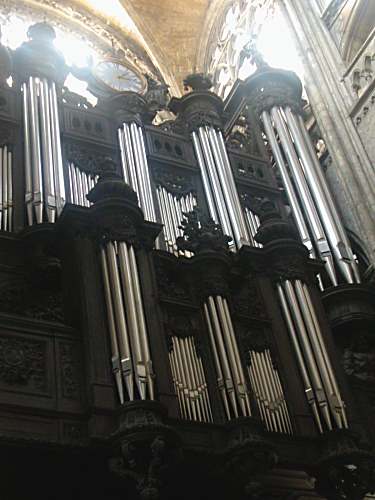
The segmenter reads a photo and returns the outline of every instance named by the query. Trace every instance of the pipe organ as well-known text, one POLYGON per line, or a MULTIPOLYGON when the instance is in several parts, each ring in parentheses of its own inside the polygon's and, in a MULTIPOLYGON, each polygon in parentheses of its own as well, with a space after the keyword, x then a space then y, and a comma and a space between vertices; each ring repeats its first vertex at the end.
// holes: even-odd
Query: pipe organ
POLYGON ((134 122, 129 123, 123 123, 121 128, 118 129, 118 134, 121 156, 122 167, 124 179, 134 190, 138 195, 140 207, 141 207, 147 220, 156 222, 154 202, 146 154, 142 127, 134 122))
POLYGON ((12 151, 8 149, 8 147, 5 143, 0 149, 0 222, 0 229, 6 231, 13 231, 13 207, 14 203, 13 198, 13 178, 12 155, 12 151))
POLYGON ((68 165, 69 189, 70 195, 70 199, 71 203, 78 205, 90 207, 90 203, 86 198, 88 194, 94 187, 98 180, 98 175, 88 173, 82 170, 77 166, 73 163, 71 161, 68 165))
POLYGON ((101 250, 101 259, 108 319, 108 325, 112 356, 112 366, 120 401, 123 405, 125 400, 133 401, 137 397, 142 400, 146 399, 154 399, 154 385, 152 365, 143 306, 143 300, 139 280, 137 262, 134 247, 123 242, 109 241, 101 250))
POLYGON ((149 94, 99 95, 98 107, 92 107, 61 87, 69 69, 53 46, 53 29, 41 22, 30 29, 30 40, 14 52, 14 86, 0 88, 1 133, 0 162, 0 244, 2 287, 0 301, 0 389, 7 403, 0 402, 0 439, 3 418, 20 407, 22 418, 7 424, 13 438, 27 415, 33 435, 63 449, 75 446, 100 469, 103 460, 123 479, 134 478, 142 498, 157 498, 166 462, 188 463, 189 471, 207 467, 207 459, 225 471, 217 481, 235 480, 234 499, 258 488, 279 457, 279 469, 289 471, 292 463, 326 481, 333 481, 331 443, 334 439, 339 463, 360 468, 369 457, 353 440, 351 432, 367 428, 351 397, 350 383, 364 380, 368 359, 359 340, 351 337, 352 331, 365 335, 375 316, 370 288, 361 281, 354 253, 300 113, 301 84, 287 72, 264 67, 234 89, 225 102, 209 90, 205 77, 194 75, 190 92, 168 104, 176 119, 154 126, 155 111, 149 94), (237 116, 248 121, 245 129, 231 141, 237 116), (268 156, 270 151, 282 182, 280 189, 268 156), (267 138, 267 151, 259 126, 267 138))
POLYGON ((51 81, 46 78, 41 78, 30 76, 22 86, 23 98, 24 148, 25 164, 25 201, 28 224, 41 223, 45 220, 49 222, 54 222, 65 204, 65 190, 63 170, 57 97, 55 82, 51 81))

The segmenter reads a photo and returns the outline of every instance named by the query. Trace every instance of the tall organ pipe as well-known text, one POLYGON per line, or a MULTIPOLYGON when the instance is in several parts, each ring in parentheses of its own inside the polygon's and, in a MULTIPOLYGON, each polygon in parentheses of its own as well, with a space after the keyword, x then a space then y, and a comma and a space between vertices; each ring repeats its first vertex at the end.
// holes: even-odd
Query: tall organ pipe
POLYGON ((339 266, 346 280, 350 283, 355 282, 359 283, 360 279, 357 266, 345 231, 343 227, 335 205, 318 161, 309 136, 301 117, 297 118, 288 106, 285 111, 288 125, 292 133, 295 145, 304 168, 304 173, 320 215, 323 226, 325 226, 328 238, 339 266))
POLYGON ((338 284, 331 252, 326 236, 305 178, 292 141, 281 111, 277 106, 270 111, 277 131, 291 171, 297 187, 303 207, 307 217, 319 256, 325 261, 328 274, 333 285, 335 286, 338 284))
POLYGON ((271 147, 277 165, 279 169, 286 192, 298 230, 302 241, 309 251, 311 256, 315 258, 315 254, 312 243, 307 226, 304 219, 303 213, 300 207, 299 202, 292 183, 289 177, 288 171, 281 150, 274 132, 272 122, 268 112, 263 111, 261 116, 265 131, 271 147))
POLYGON ((48 222, 53 222, 60 213, 65 203, 65 192, 59 123, 58 106, 55 83, 46 78, 39 78, 30 76, 27 83, 22 84, 23 100, 23 115, 25 166, 25 201, 27 212, 28 224, 43 223, 44 215, 48 222))
POLYGON ((123 174, 125 182, 129 183, 138 196, 140 206, 144 213, 146 220, 156 222, 156 215, 151 184, 142 128, 134 122, 128 123, 124 123, 118 130, 118 134, 121 156, 123 174))
POLYGON ((154 377, 143 306, 143 300, 140 285, 136 257, 133 246, 124 242, 109 241, 101 250, 102 270, 108 318, 108 325, 111 343, 113 369, 119 393, 121 392, 120 383, 124 382, 127 393, 119 396, 122 404, 126 398, 131 401, 137 397, 134 390, 134 380, 141 400, 154 399, 154 377), (118 369, 122 377, 118 382, 118 369), (119 362, 115 361, 119 358, 119 362))

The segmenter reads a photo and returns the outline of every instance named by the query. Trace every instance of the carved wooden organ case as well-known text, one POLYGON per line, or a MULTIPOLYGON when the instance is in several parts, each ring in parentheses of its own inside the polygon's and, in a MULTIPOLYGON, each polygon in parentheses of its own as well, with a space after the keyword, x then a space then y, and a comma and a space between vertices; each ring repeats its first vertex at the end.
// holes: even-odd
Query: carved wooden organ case
POLYGON ((280 470, 302 471, 317 478, 316 489, 329 498, 359 498, 372 488, 373 453, 360 447, 369 417, 363 411, 372 393, 370 385, 363 394, 363 377, 371 379, 372 340, 369 333, 374 324, 373 292, 362 279, 350 242, 304 126, 301 108, 301 85, 294 74, 263 67, 245 82, 237 85, 225 102, 209 91, 206 79, 193 76, 189 93, 169 103, 177 119, 155 126, 151 122, 146 97, 128 92, 93 106, 61 87, 68 70, 53 46, 53 33, 48 25, 35 25, 30 40, 13 54, 13 87, 2 86, 0 101, 0 225, 1 284, 0 307, 0 437, 8 447, 10 437, 19 447, 27 437, 31 448, 58 446, 62 457, 78 449, 110 484, 115 476, 119 490, 143 498, 155 498, 163 491, 173 499, 185 470, 203 482, 199 495, 189 483, 178 498, 211 494, 220 499, 230 490, 237 498, 282 495, 271 479, 276 461, 280 470), (349 385, 357 388, 361 401, 354 401, 349 385), (353 328, 359 330, 365 349, 352 334, 353 328), (131 478, 139 490, 127 490, 131 478), (362 478, 357 483, 353 471, 362 478))

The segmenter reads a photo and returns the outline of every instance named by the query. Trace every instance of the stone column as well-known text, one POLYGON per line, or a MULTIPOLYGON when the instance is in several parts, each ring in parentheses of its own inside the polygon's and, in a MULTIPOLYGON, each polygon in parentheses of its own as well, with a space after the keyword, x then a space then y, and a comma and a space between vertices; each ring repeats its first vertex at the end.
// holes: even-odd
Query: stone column
POLYGON ((375 234, 373 229, 375 224, 375 172, 349 114, 350 108, 355 100, 342 80, 344 68, 338 51, 316 8, 307 0, 279 0, 282 10, 293 32, 305 71, 305 83, 311 105, 333 161, 328 177, 335 195, 345 219, 345 225, 363 240, 370 259, 375 261, 375 234))

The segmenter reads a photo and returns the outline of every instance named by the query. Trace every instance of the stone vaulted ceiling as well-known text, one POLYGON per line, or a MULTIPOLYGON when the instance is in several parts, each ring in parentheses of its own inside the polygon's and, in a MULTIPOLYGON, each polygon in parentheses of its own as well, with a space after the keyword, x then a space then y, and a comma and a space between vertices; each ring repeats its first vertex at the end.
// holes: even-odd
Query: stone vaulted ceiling
POLYGON ((211 11, 210 6, 213 0, 120 0, 133 20, 144 40, 153 58, 154 62, 160 69, 165 79, 170 86, 172 93, 177 94, 181 88, 183 78, 188 74, 197 70, 196 59, 203 30, 207 16, 211 11))

